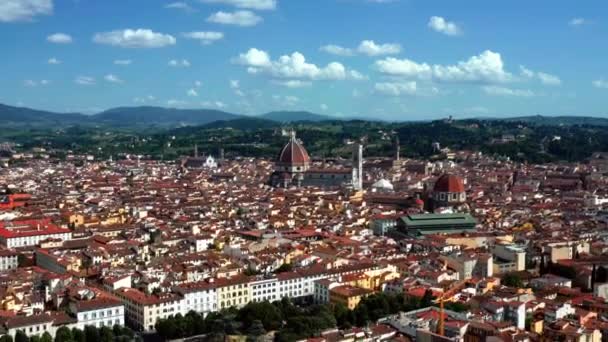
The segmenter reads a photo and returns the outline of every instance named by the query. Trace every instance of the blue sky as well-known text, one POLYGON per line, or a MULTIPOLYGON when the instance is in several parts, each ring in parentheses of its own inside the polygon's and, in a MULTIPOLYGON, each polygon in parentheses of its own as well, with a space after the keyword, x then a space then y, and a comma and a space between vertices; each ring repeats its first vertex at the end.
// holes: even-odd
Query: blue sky
POLYGON ((448 116, 461 117, 530 115, 607 115, 608 81, 608 5, 605 1, 527 0, 494 1, 482 0, 189 0, 181 1, 133 0, 0 0, 0 40, 3 44, 0 72, 0 102, 56 111, 97 112, 111 107, 145 105, 190 108, 217 108, 236 113, 256 114, 274 110, 304 110, 345 117, 374 117, 392 120, 428 119, 448 116))

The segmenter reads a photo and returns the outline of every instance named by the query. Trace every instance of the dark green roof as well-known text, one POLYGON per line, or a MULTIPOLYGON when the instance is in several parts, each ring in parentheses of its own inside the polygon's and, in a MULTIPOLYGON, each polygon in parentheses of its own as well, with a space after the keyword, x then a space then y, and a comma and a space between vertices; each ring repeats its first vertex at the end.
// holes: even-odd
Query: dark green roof
POLYGON ((455 214, 424 214, 408 215, 400 218, 408 227, 414 227, 434 225, 440 224, 441 225, 476 225, 477 223, 475 219, 469 214, 462 214, 459 213, 455 214))

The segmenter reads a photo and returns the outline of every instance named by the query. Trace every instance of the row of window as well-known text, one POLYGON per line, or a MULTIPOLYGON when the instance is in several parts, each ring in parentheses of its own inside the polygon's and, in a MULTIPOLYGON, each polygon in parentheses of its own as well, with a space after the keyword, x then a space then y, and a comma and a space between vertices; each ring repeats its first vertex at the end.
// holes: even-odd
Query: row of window
MULTIPOLYGON (((91 319, 96 319, 99 317, 100 318, 108 316, 112 316, 112 310, 105 310, 107 311, 103 311, 99 312, 99 316, 97 312, 92 312, 90 318, 91 316, 91 319)), ((84 313, 83 315, 83 319, 86 320, 88 320, 89 319, 89 315, 88 313, 84 313)), ((117 307, 115 310, 114 308, 114 315, 119 315, 120 311, 117 307)))

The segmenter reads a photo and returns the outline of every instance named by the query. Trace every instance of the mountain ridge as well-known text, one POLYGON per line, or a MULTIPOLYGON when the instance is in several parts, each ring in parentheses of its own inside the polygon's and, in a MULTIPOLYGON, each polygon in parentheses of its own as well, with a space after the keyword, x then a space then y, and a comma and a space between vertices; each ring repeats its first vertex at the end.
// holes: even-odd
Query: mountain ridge
MULTIPOLYGON (((76 125, 105 125, 113 127, 157 127, 172 128, 188 126, 200 126, 209 125, 217 127, 230 127, 230 120, 242 120, 233 124, 241 126, 247 124, 247 119, 258 119, 263 121, 248 121, 257 127, 271 125, 263 120, 282 124, 293 122, 305 122, 342 121, 356 120, 365 121, 380 121, 375 119, 335 117, 306 111, 291 111, 285 110, 273 111, 257 115, 245 115, 214 109, 183 109, 154 106, 125 106, 117 107, 89 115, 81 113, 64 113, 21 107, 12 106, 0 103, 0 124, 7 127, 59 128, 76 125)), ((456 121, 500 121, 521 122, 534 125, 585 125, 608 126, 608 118, 592 116, 552 116, 532 115, 530 116, 496 117, 474 117, 462 119, 456 121)), ((413 120, 402 120, 408 122, 413 120)))

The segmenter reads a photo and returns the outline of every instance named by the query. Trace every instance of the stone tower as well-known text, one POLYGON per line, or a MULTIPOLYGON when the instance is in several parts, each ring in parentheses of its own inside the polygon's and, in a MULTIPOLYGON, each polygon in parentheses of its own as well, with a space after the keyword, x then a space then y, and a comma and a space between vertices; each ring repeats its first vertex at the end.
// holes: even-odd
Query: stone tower
POLYGON ((358 143, 354 145, 353 154, 353 171, 352 184, 354 189, 359 191, 363 189, 363 148, 362 144, 358 143))

